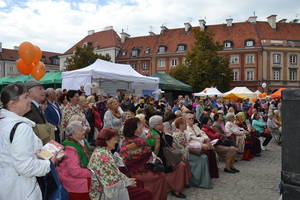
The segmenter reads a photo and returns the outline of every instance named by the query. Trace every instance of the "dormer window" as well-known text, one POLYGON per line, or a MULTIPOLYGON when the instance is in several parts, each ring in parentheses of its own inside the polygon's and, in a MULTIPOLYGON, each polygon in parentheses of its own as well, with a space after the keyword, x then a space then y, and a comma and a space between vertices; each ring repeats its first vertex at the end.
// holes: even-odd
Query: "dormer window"
POLYGON ((149 54, 150 52, 150 48, 147 48, 144 52, 146 53, 144 54, 149 54))
POLYGON ((253 47, 255 43, 254 44, 254 40, 246 40, 245 43, 245 47, 253 47))
POLYGON ((224 42, 224 48, 232 48, 233 46, 233 42, 229 40, 225 41, 224 42))
POLYGON ((122 51, 122 56, 126 56, 127 52, 126 51, 122 51))
POLYGON ((187 49, 185 44, 179 44, 177 48, 177 52, 182 52, 187 50, 185 49, 187 49))
POLYGON ((165 53, 167 49, 167 47, 165 46, 160 46, 158 50, 158 53, 165 53))
POLYGON ((139 49, 133 49, 132 52, 132 57, 137 57, 139 54, 139 49))

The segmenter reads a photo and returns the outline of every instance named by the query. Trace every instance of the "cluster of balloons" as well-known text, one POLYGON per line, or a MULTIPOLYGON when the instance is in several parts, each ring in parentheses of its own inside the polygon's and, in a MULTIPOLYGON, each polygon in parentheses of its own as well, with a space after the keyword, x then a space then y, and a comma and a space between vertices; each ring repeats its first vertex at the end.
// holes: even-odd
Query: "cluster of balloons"
POLYGON ((17 60, 16 64, 18 71, 22 74, 27 75, 31 74, 31 76, 37 80, 39 80, 45 75, 46 71, 46 69, 44 63, 40 61, 41 57, 42 57, 42 53, 41 49, 37 46, 36 46, 29 42, 23 42, 19 47, 18 53, 20 58, 17 60))
POLYGON ((264 98, 268 95, 265 93, 261 93, 257 96, 260 98, 264 98))

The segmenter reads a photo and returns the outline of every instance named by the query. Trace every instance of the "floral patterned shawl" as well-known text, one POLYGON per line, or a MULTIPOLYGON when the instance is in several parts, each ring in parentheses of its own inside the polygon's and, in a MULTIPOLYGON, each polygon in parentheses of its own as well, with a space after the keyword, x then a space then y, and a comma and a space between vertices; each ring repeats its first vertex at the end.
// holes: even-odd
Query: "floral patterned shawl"
MULTIPOLYGON (((107 148, 103 147, 97 147, 94 151, 89 162, 88 167, 90 169, 94 171, 98 180, 100 180, 104 192, 106 196, 110 198, 114 196, 119 191, 127 187, 129 184, 127 176, 122 173, 118 168, 116 164, 112 154, 107 148)), ((91 189, 90 196, 93 199, 97 199, 97 197, 100 194, 99 189, 100 186, 96 179, 92 179, 92 185, 91 189)))

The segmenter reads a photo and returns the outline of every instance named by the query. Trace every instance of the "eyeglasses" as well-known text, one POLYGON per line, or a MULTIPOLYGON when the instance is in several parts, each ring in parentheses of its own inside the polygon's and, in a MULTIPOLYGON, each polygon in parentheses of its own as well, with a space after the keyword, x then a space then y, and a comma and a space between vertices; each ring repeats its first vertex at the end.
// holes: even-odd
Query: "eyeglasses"
POLYGON ((187 118, 190 120, 194 120, 194 118, 187 118))

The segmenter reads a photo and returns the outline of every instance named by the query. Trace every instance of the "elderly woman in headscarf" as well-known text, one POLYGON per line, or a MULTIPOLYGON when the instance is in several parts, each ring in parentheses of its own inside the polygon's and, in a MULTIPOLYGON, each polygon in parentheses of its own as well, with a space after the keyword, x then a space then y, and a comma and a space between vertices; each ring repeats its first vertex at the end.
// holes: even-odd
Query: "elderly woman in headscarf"
POLYGON ((129 186, 135 186, 136 182, 135 178, 129 178, 121 172, 115 162, 113 155, 111 151, 115 149, 115 146, 119 139, 119 135, 117 131, 113 129, 105 128, 100 131, 100 132, 96 140, 96 144, 97 146, 92 155, 89 163, 88 168, 93 172, 95 176, 92 180, 92 185, 90 193, 91 200, 96 200, 101 199, 101 192, 103 195, 105 200, 129 200, 129 196, 127 188, 129 186), (101 190, 98 189, 101 188, 101 190))

